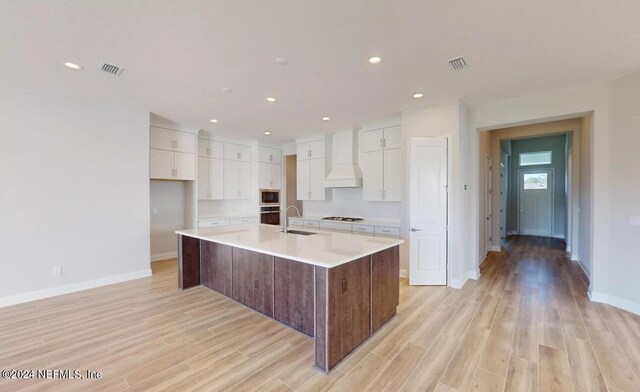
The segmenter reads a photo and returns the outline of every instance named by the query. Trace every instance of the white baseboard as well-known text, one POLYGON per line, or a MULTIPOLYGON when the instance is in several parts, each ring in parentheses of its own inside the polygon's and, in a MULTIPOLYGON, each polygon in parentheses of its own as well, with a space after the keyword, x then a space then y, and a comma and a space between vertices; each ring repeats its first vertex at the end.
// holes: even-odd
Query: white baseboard
POLYGON ((403 269, 400 269, 399 272, 399 276, 402 278, 406 278, 408 277, 407 270, 403 269))
POLYGON ((170 259, 173 258, 177 258, 177 251, 173 251, 175 252, 160 253, 160 254, 151 255, 151 262, 162 260, 170 259))
POLYGON ((488 257, 488 253, 486 254, 485 254, 483 258, 482 258, 478 264, 480 266, 486 261, 488 257))
POLYGON ((66 294, 117 283, 148 277, 152 275, 151 268, 143 270, 117 275, 85 281, 34 291, 2 297, 0 297, 0 308, 13 305, 66 294))
POLYGON ((492 245, 490 250, 494 252, 501 252, 502 250, 501 246, 498 246, 492 245))
POLYGON ((588 292, 590 300, 596 302, 605 303, 622 309, 636 314, 640 315, 640 304, 615 296, 607 294, 595 292, 588 292))
POLYGON ((449 280, 449 286, 453 288, 459 289, 463 287, 467 280, 472 279, 477 279, 477 272, 473 271, 467 271, 461 279, 453 279, 453 278, 449 280))
POLYGON ((552 237, 555 238, 562 239, 566 240, 566 238, 564 234, 552 234, 552 237))

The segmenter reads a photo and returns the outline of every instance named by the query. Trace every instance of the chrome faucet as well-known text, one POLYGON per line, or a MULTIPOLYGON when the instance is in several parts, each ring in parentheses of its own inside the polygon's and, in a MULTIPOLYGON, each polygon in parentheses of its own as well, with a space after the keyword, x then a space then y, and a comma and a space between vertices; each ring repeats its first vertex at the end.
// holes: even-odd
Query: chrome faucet
POLYGON ((282 232, 286 234, 288 231, 287 224, 288 226, 287 216, 288 210, 291 208, 295 209, 297 213, 299 218, 301 217, 300 211, 299 210, 296 206, 292 205, 286 208, 284 214, 284 222, 282 232))

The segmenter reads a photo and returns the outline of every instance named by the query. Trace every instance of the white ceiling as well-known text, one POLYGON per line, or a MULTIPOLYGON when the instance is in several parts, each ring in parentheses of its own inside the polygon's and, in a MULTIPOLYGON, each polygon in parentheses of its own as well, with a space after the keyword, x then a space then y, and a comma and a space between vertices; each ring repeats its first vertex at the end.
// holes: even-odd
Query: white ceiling
POLYGON ((0 4, 0 88, 5 89, 27 89, 49 95, 63 94, 104 101, 119 101, 175 121, 185 127, 206 129, 226 137, 246 137, 281 142, 294 137, 388 117, 408 107, 459 98, 471 105, 572 85, 612 79, 640 68, 640 1, 597 0, 467 0, 404 0, 400 1, 334 0, 199 0, 159 0, 47 1, 2 0, 0 4), (126 68, 120 78, 99 72, 96 67, 102 60, 126 68), (457 73, 448 68, 447 60, 463 54, 470 67, 457 73), (65 60, 84 65, 85 71, 70 71, 61 65, 65 60), (369 65, 367 59, 374 54, 383 58, 381 65, 369 65), (289 65, 275 65, 275 57, 287 57, 289 65), (419 102, 412 98, 414 91, 426 94, 419 102), (274 104, 264 101, 269 95, 278 98, 274 104), (220 91, 224 86, 234 89, 231 94, 220 91), (327 114, 332 120, 325 123, 320 119, 327 114), (268 129, 273 133, 268 139, 262 133, 268 129), (213 117, 220 121, 214 125, 208 121, 213 117))

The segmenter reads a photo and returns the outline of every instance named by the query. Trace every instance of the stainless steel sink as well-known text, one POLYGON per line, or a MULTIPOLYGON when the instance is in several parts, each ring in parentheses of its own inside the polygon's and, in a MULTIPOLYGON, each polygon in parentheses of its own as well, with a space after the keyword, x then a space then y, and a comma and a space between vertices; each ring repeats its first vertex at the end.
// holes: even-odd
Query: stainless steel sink
POLYGON ((289 234, 303 235, 305 236, 317 234, 318 233, 313 232, 309 232, 296 230, 290 230, 290 229, 286 232, 289 234))

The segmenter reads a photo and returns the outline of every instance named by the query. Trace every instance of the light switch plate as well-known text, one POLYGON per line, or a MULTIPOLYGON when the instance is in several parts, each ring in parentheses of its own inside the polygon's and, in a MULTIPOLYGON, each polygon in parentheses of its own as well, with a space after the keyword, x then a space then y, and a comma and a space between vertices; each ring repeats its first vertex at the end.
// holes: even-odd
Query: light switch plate
POLYGON ((629 225, 632 226, 640 226, 640 216, 629 216, 629 225))

